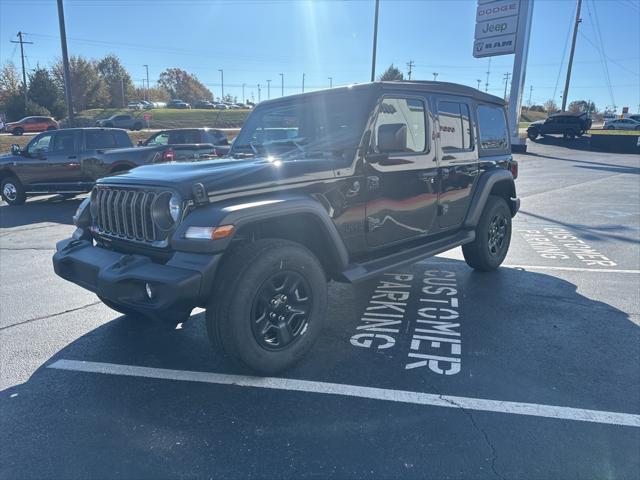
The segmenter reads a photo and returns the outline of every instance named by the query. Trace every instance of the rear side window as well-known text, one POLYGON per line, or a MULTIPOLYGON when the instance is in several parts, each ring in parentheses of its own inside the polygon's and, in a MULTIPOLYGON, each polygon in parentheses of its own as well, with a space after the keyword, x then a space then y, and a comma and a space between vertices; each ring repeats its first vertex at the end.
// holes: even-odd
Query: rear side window
POLYGON ((118 141, 114 132, 106 131, 87 131, 85 134, 86 143, 86 147, 88 150, 109 149, 118 147, 118 141))
POLYGON ((508 150, 508 130, 504 111, 502 108, 485 105, 480 105, 477 110, 478 122, 479 127, 480 147, 483 150, 508 150))
POLYGON ((409 98, 391 98, 387 97, 381 102, 374 130, 374 143, 376 151, 390 153, 413 152, 424 152, 427 147, 425 104, 421 99, 409 98))
POLYGON ((117 148, 126 148, 133 147, 133 144, 130 137, 129 136, 125 131, 115 131, 114 133, 116 140, 117 148))
POLYGON ((169 144, 193 144, 200 143, 199 132, 191 130, 187 130, 185 131, 179 131, 171 132, 169 139, 169 144))
POLYGON ((75 151, 75 132, 71 131, 70 132, 60 131, 55 136, 53 140, 53 146, 52 153, 71 153, 75 151))
POLYGON ((473 149, 473 140, 470 122, 469 106, 465 103, 445 101, 440 101, 438 104, 438 110, 440 130, 441 147, 443 152, 469 151, 473 149))

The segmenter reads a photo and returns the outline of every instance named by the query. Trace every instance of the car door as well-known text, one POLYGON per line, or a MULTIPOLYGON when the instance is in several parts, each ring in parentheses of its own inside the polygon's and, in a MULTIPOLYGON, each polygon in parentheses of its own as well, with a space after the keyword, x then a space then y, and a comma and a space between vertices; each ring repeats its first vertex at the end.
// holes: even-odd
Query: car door
POLYGON ((60 130, 54 135, 49 150, 47 161, 51 175, 51 181, 59 191, 81 191, 85 189, 82 169, 78 152, 79 150, 79 132, 76 130, 60 130))
POLYGON ((437 198, 437 165, 430 134, 433 124, 426 97, 412 94, 384 95, 379 103, 371 136, 370 149, 365 163, 367 198, 366 208, 367 244, 371 247, 378 247, 422 235, 429 234, 435 219, 437 198))
POLYGON ((438 139, 437 143, 439 172, 438 205, 438 224, 441 229, 449 229, 460 225, 464 219, 470 202, 472 190, 479 173, 477 144, 474 133, 474 120, 471 115, 472 107, 471 101, 463 97, 445 96, 440 96, 436 98, 437 109, 438 139))
POLYGON ((27 145, 14 167, 19 178, 28 192, 41 190, 43 184, 48 182, 50 178, 50 174, 48 167, 47 159, 52 140, 53 133, 43 133, 34 137, 27 145))

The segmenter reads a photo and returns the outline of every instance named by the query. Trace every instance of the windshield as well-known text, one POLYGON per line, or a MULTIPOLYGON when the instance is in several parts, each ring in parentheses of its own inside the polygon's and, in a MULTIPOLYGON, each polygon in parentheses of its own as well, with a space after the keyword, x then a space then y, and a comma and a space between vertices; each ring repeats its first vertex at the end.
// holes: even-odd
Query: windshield
POLYGON ((233 154, 270 154, 277 155, 296 154, 302 157, 320 152, 326 154, 341 153, 357 147, 370 111, 370 91, 366 89, 325 93, 321 95, 313 95, 284 100, 259 107, 251 115, 234 143, 233 154))

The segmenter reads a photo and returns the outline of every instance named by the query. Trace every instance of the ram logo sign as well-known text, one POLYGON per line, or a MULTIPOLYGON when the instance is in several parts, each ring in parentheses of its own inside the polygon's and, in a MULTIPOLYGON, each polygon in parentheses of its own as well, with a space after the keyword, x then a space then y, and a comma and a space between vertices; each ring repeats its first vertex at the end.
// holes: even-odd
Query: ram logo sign
POLYGON ((511 54, 515 52, 520 6, 520 0, 499 0, 495 1, 478 0, 473 52, 474 57, 479 58, 500 55, 511 54))

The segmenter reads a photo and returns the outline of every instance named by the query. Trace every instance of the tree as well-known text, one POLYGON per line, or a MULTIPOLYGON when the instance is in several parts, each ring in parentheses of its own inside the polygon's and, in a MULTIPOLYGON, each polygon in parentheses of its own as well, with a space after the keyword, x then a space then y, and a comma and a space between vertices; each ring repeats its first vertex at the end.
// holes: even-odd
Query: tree
POLYGON ((152 102, 168 102, 171 98, 170 94, 162 88, 158 87, 154 87, 147 89, 140 87, 134 87, 131 99, 132 98, 141 99, 145 97, 146 93, 148 96, 148 100, 152 102))
MULTIPOLYGON (((104 81, 98 72, 96 62, 88 60, 80 56, 73 56, 69 58, 70 80, 74 110, 79 111, 89 108, 103 108, 110 104, 110 98, 109 91, 104 81)), ((64 79, 62 62, 58 61, 52 68, 53 77, 56 83, 61 90, 64 88, 64 79)))
POLYGON ((191 103, 201 100, 213 101, 213 93, 199 81, 196 76, 178 68, 170 68, 161 73, 158 82, 158 86, 168 92, 173 99, 180 99, 186 102, 191 103))
POLYGON ((31 101, 40 106, 46 109, 56 118, 61 118, 65 116, 66 112, 66 106, 65 106, 62 93, 54 81, 48 70, 44 68, 37 67, 35 71, 29 75, 29 79, 28 96, 31 101))
POLYGON ((22 93, 22 84, 15 65, 11 62, 6 62, 0 69, 0 106, 4 105, 11 97, 22 93))
POLYGON ((109 93, 109 107, 121 107, 125 105, 128 99, 133 98, 134 94, 134 88, 133 83, 129 74, 116 55, 111 54, 106 56, 96 63, 96 67, 99 75, 103 81, 109 93))
POLYGON ((582 112, 591 113, 596 113, 597 111, 595 104, 592 101, 578 100, 570 102, 568 107, 568 111, 575 113, 584 113, 582 112))
POLYGON ((558 111, 558 107, 554 100, 550 99, 544 103, 545 110, 546 110, 549 115, 558 111))
POLYGON ((383 74, 377 78, 381 81, 398 81, 404 79, 403 74, 398 68, 391 64, 383 74))

